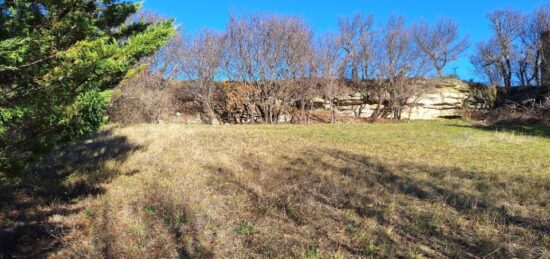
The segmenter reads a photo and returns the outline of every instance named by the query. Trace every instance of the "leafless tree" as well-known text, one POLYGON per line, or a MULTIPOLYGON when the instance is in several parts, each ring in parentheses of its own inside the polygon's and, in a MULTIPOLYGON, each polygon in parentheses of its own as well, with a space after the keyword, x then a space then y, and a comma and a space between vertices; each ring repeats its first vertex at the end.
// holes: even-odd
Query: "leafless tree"
MULTIPOLYGON (((300 21, 294 23, 290 23, 287 31, 288 37, 286 50, 284 56, 285 62, 283 71, 280 76, 279 84, 281 84, 281 90, 284 94, 278 94, 283 102, 287 100, 296 102, 296 99, 301 105, 301 118, 306 118, 306 122, 309 122, 309 118, 310 112, 304 112, 306 102, 311 109, 311 99, 315 97, 316 91, 315 84, 312 84, 311 77, 311 71, 313 63, 313 57, 312 40, 313 34, 310 28, 304 22, 300 21)), ((280 109, 276 114, 278 115, 282 113, 280 109)), ((278 108, 282 109, 284 104, 278 108)))
POLYGON ((493 39, 486 42, 480 42, 476 44, 476 48, 474 54, 470 58, 470 60, 475 69, 476 73, 480 75, 484 80, 488 82, 493 86, 502 86, 503 79, 500 67, 500 56, 497 43, 493 39))
POLYGON ((522 26, 524 23, 524 16, 519 12, 508 9, 504 9, 491 12, 487 16, 491 23, 491 28, 495 37, 491 42, 496 43, 498 48, 494 54, 497 54, 494 60, 488 60, 487 66, 493 64, 499 68, 505 89, 509 91, 513 82, 513 69, 512 64, 516 54, 516 48, 515 44, 521 35, 522 31, 522 26))
POLYGON ((349 71, 351 74, 351 80, 358 81, 360 77, 366 78, 368 71, 368 61, 371 56, 371 48, 373 24, 373 16, 371 15, 365 16, 361 14, 357 14, 350 18, 340 18, 338 22, 339 28, 338 42, 344 53, 344 62, 342 62, 341 77, 345 77, 345 74, 349 71))
MULTIPOLYGON (((180 27, 178 28, 178 32, 159 50, 154 54, 141 60, 139 64, 143 69, 147 68, 147 73, 139 73, 139 77, 144 79, 148 76, 153 76, 158 79, 162 78, 176 80, 180 72, 179 70, 183 57, 184 44, 183 39, 183 33, 180 27)), ((139 24, 144 23, 146 24, 155 23, 167 20, 169 18, 164 17, 153 11, 144 9, 129 17, 127 21, 128 24, 139 24)), ((151 78, 146 79, 151 81, 151 78)))
MULTIPOLYGON (((367 80, 372 76, 373 68, 372 64, 373 60, 373 53, 375 36, 375 28, 372 15, 355 14, 352 18, 339 18, 339 32, 337 38, 338 45, 334 46, 341 49, 340 75, 341 80, 347 78, 352 80, 347 82, 347 85, 362 96, 362 99, 367 99, 368 95, 371 90, 367 80)), ((355 116, 360 116, 366 104, 360 104, 356 109, 354 106, 355 116)), ((343 90, 343 87, 339 87, 338 90, 343 90)))
POLYGON ((542 67, 549 62, 548 61, 544 62, 544 54, 545 48, 550 48, 544 43, 543 34, 550 32, 550 4, 546 4, 539 7, 529 14, 526 22, 521 34, 521 43, 522 43, 520 59, 518 61, 518 76, 524 85, 530 85, 532 80, 535 81, 536 86, 542 86, 542 71, 546 68, 542 67))
POLYGON ((537 71, 538 69, 537 64, 539 57, 536 56, 541 54, 534 49, 525 44, 519 44, 516 49, 515 56, 512 65, 512 69, 514 73, 515 78, 517 78, 518 82, 521 86, 531 86, 533 81, 537 81, 537 71))
POLYGON ((181 73, 181 67, 184 60, 184 53, 185 49, 184 34, 180 31, 174 36, 158 51, 153 55, 145 59, 143 62, 147 64, 149 76, 150 75, 160 76, 166 79, 173 80, 177 80, 181 73))
POLYGON ((341 61, 338 48, 338 38, 334 34, 328 33, 317 39, 315 47, 315 61, 316 65, 315 70, 315 77, 320 80, 321 88, 321 92, 329 103, 331 108, 331 121, 333 124, 336 120, 337 101, 335 98, 338 91, 339 84, 337 82, 342 61, 341 61))
POLYGON ((316 66, 312 41, 312 33, 304 30, 301 37, 294 37, 295 42, 291 44, 292 46, 287 54, 287 63, 289 75, 284 77, 289 78, 281 83, 287 84, 282 88, 292 91, 291 95, 295 103, 299 104, 300 112, 299 121, 309 123, 312 109, 313 107, 312 99, 319 95, 319 89, 314 79, 314 70, 316 66))
POLYGON ((424 75, 427 71, 427 61, 421 51, 414 43, 410 29, 405 26, 405 18, 393 14, 382 29, 377 42, 378 49, 375 53, 375 57, 376 73, 375 94, 377 101, 377 106, 372 115, 373 120, 382 116, 390 116, 395 119, 400 119, 402 110, 407 106, 409 99, 416 95, 420 94, 420 90, 421 85, 412 83, 411 81, 424 75), (380 109, 384 103, 384 110, 380 109))
POLYGON ((223 38, 221 34, 208 30, 202 30, 193 37, 190 37, 183 55, 184 59, 182 63, 181 71, 185 79, 190 81, 192 85, 192 90, 196 99, 200 102, 203 112, 209 119, 211 124, 215 125, 219 124, 218 120, 214 111, 213 95, 216 87, 215 80, 219 74, 221 66, 223 45, 223 38))
POLYGON ((541 86, 545 86, 550 89, 550 31, 545 31, 541 36, 541 37, 543 41, 542 56, 541 65, 541 86))
POLYGON ((466 37, 461 38, 459 34, 459 27, 458 23, 448 18, 440 18, 435 23, 433 27, 430 27, 425 21, 421 21, 413 26, 413 35, 415 42, 418 46, 425 54, 429 59, 433 65, 439 77, 443 77, 443 70, 448 63, 457 59, 468 47, 468 41, 466 37))
POLYGON ((549 64, 544 59, 545 48, 548 44, 544 43, 544 35, 550 31, 550 4, 544 4, 527 15, 515 10, 507 9, 496 10, 487 15, 490 22, 493 33, 492 38, 487 41, 476 44, 476 51, 471 58, 472 63, 478 72, 486 78, 492 84, 496 86, 504 86, 506 93, 514 83, 524 86, 543 86, 543 73, 545 64, 549 64))
POLYGON ((302 62, 299 58, 300 53, 311 40, 311 31, 302 18, 291 16, 281 16, 265 14, 254 14, 249 16, 231 17, 227 27, 226 72, 232 80, 255 85, 260 91, 259 99, 256 105, 265 123, 277 122, 284 106, 290 101, 291 93, 288 88, 288 81, 294 78, 299 68, 297 64, 302 62))

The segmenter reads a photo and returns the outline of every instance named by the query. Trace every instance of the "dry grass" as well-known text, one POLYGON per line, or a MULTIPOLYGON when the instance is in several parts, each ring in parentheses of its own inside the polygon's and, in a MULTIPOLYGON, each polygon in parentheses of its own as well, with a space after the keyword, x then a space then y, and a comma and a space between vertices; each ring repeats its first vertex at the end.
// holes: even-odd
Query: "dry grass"
MULTIPOLYGON (((63 156, 55 154, 51 167, 60 180, 49 188, 57 187, 67 191, 88 188, 56 202, 45 198, 43 204, 47 233, 56 233, 53 244, 40 252, 61 257, 229 257, 414 257, 550 257, 550 158, 550 138, 503 131, 483 130, 458 120, 392 124, 219 126, 143 125, 120 128, 110 126, 93 142, 74 144, 63 156)), ((20 204, 6 205, 0 216, 8 222, 17 219, 8 214, 20 204)), ((20 249, 10 253, 30 254, 20 249)))

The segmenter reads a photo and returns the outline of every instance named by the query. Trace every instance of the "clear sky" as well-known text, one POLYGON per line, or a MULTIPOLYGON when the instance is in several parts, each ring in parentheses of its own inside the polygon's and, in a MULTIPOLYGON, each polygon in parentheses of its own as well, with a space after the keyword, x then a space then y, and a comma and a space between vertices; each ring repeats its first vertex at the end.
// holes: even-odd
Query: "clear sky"
MULTIPOLYGON (((472 44, 490 37, 489 27, 485 15, 492 10, 506 7, 527 12, 548 1, 538 0, 460 0, 456 1, 436 0, 339 0, 335 1, 293 0, 224 0, 145 0, 144 7, 167 17, 175 17, 177 24, 183 27, 185 31, 192 32, 204 28, 209 28, 221 31, 224 29, 230 13, 255 12, 265 12, 303 16, 318 34, 328 30, 337 31, 337 17, 351 16, 356 13, 373 14, 377 23, 382 23, 392 13, 403 15, 410 22, 422 18, 429 22, 434 20, 438 17, 445 16, 453 18, 460 23, 462 33, 468 35, 472 44)), ((472 47, 461 60, 447 66, 447 72, 451 74, 456 66, 459 77, 465 80, 475 78, 468 60, 472 47)))

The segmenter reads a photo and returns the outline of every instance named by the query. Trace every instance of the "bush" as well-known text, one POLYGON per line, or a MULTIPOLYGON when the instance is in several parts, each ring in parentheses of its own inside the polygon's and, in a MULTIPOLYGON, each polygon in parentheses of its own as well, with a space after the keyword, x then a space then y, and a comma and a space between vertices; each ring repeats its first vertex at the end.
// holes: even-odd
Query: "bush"
POLYGON ((254 101, 259 92, 258 88, 252 85, 243 84, 239 83, 225 82, 220 86, 221 92, 217 97, 218 97, 215 101, 218 107, 217 112, 222 115, 222 120, 229 123, 241 123, 252 122, 256 119, 259 119, 259 115, 255 114, 256 107, 254 101))
POLYGON ((124 82, 120 86, 113 94, 111 104, 108 110, 109 121, 113 123, 128 124, 148 123, 171 122, 187 122, 189 118, 199 113, 200 107, 198 103, 193 100, 189 87, 183 81, 170 81, 155 75, 150 75, 144 72, 124 82))

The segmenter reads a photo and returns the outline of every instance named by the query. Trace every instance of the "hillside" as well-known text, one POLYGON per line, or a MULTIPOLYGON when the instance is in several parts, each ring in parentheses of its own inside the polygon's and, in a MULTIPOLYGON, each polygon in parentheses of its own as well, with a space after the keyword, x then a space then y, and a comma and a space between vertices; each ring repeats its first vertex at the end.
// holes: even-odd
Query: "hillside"
POLYGON ((119 257, 136 258, 289 256, 294 257, 334 257, 371 256, 420 258, 425 257, 550 257, 550 211, 548 202, 550 198, 550 128, 519 128, 522 133, 484 128, 460 121, 419 121, 410 123, 384 124, 292 125, 238 125, 226 126, 140 125, 127 127, 107 126, 94 138, 54 151, 41 168, 13 189, 2 189, 0 249, 7 256, 47 255, 65 257, 119 257))
MULTIPOLYGON (((192 93, 192 82, 180 80, 166 80, 154 77, 147 80, 126 83, 114 92, 113 101, 109 108, 109 117, 111 122, 121 124, 166 122, 171 123, 196 124, 206 123, 205 117, 192 93)), ((444 118, 459 118, 471 113, 483 113, 494 106, 496 89, 482 84, 467 82, 452 78, 417 79, 409 78, 406 87, 418 89, 417 93, 411 95, 402 111, 402 119, 413 120, 428 120, 444 118)), ((308 118, 313 121, 322 122, 329 122, 331 118, 322 115, 330 114, 331 108, 331 103, 335 103, 336 120, 345 121, 353 120, 360 121, 371 117, 377 106, 375 95, 373 93, 375 88, 373 80, 363 80, 359 82, 353 82, 349 80, 340 80, 334 84, 338 87, 338 94, 330 98, 318 91, 313 91, 306 101, 296 98, 281 110, 281 116, 279 122, 287 122, 298 123, 305 119, 301 109, 302 103, 309 114, 308 118)), ((257 112, 253 117, 247 110, 251 107, 244 104, 250 101, 246 88, 241 89, 242 85, 219 81, 215 82, 216 96, 214 103, 214 111, 221 122, 231 124, 245 124, 263 120, 257 112)), ((310 79, 302 82, 310 86, 327 82, 322 79, 310 79)))

